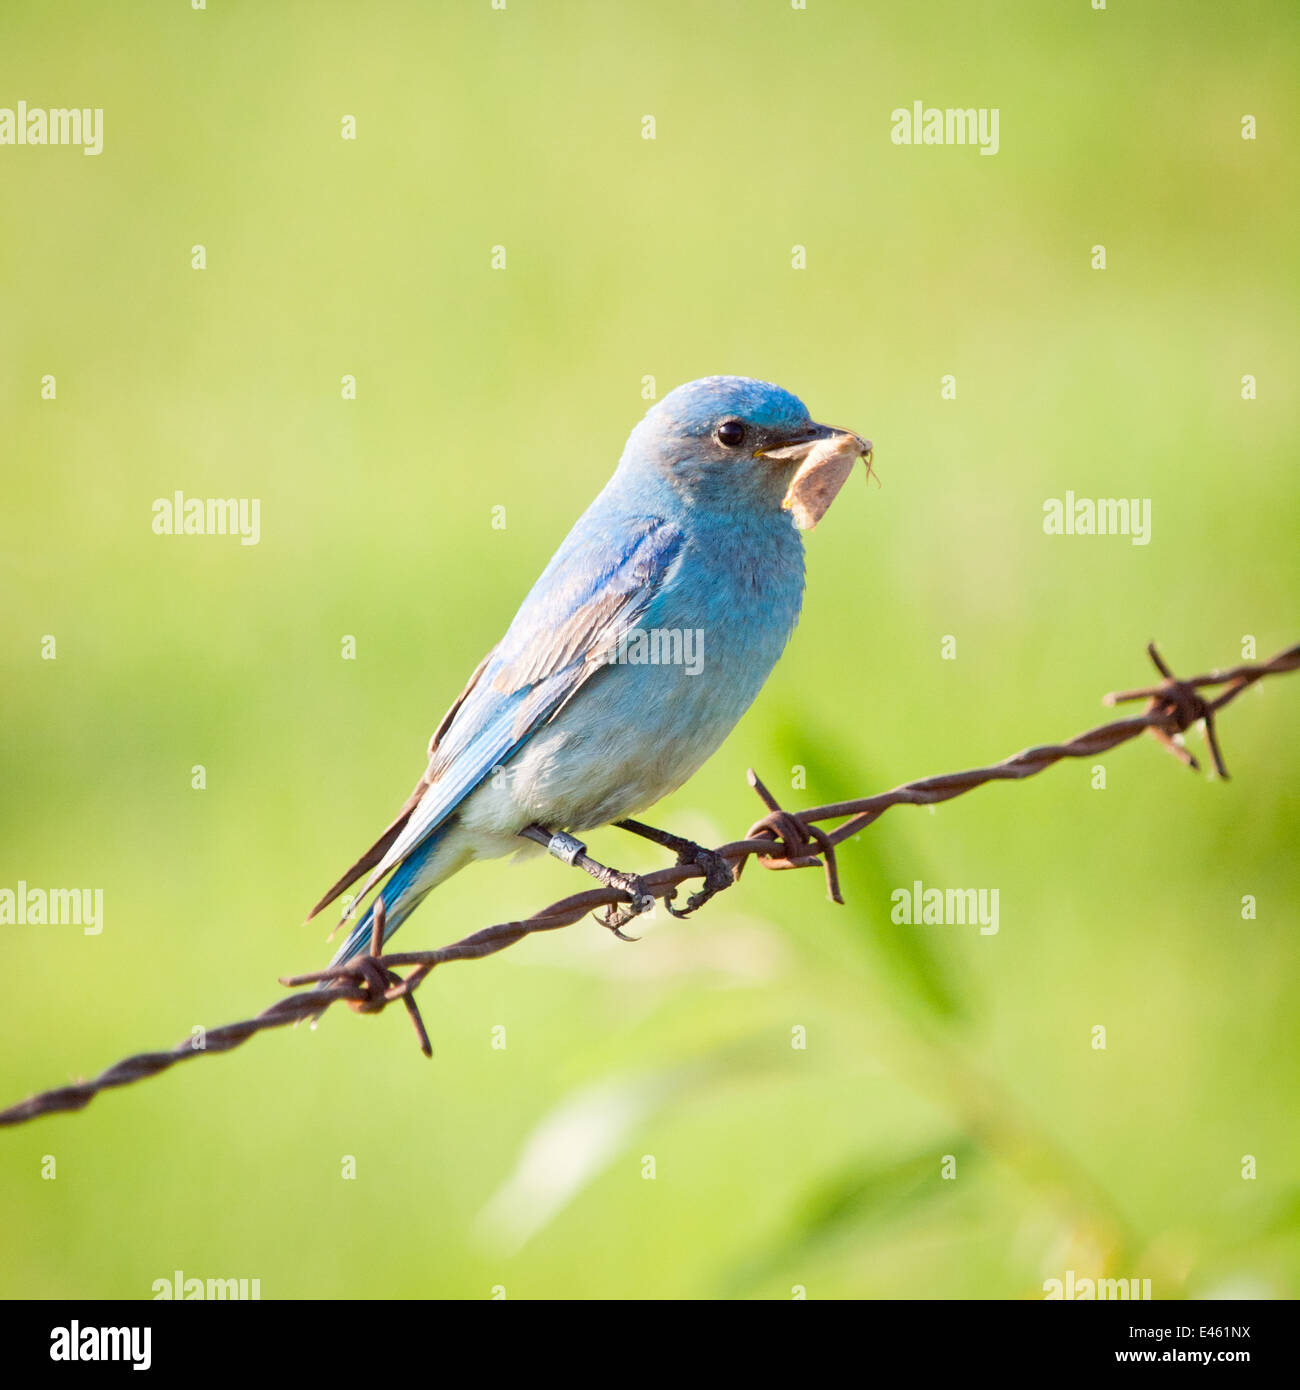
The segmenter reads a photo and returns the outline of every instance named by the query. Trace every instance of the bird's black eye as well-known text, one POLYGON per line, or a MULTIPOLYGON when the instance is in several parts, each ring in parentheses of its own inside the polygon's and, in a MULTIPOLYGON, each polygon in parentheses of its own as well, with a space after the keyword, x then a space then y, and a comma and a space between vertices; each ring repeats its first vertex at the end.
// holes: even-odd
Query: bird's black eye
POLYGON ((727 447, 735 447, 741 444, 744 438, 745 432, 743 424, 736 420, 726 420, 719 425, 716 432, 718 440, 727 447))

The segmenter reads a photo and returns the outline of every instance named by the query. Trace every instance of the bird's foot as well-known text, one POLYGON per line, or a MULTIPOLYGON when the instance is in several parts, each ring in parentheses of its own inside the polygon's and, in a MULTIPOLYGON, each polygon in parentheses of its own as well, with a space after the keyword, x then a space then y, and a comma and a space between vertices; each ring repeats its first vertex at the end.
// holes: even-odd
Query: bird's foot
POLYGON ((628 903, 612 904, 596 915, 596 920, 612 931, 619 940, 634 941, 638 939, 624 934, 621 928, 641 914, 654 907, 655 897, 642 877, 607 868, 602 880, 608 886, 627 894, 630 899, 628 903))
POLYGON ((719 892, 733 884, 735 880, 735 873, 730 863, 725 857, 690 840, 631 819, 625 819, 615 823, 621 828, 676 852, 678 866, 694 866, 704 872, 704 886, 691 895, 683 909, 672 907, 673 892, 664 902, 672 916, 684 918, 692 914, 719 892))
POLYGON ((734 884, 734 873, 730 862, 723 856, 692 841, 685 841, 678 850, 677 865, 699 867, 704 873, 704 885, 690 895, 684 908, 675 908, 669 900, 665 904, 669 913, 678 918, 688 918, 719 892, 734 884))
POLYGON ((631 901, 607 906, 602 913, 594 914, 597 921, 608 928, 621 940, 634 941, 638 939, 623 934, 621 928, 637 916, 651 909, 655 901, 655 896, 644 879, 638 875, 621 872, 592 859, 587 853, 585 844, 566 832, 554 832, 535 822, 518 832, 523 837, 543 846, 553 855, 566 863, 581 869, 602 884, 625 893, 631 901))

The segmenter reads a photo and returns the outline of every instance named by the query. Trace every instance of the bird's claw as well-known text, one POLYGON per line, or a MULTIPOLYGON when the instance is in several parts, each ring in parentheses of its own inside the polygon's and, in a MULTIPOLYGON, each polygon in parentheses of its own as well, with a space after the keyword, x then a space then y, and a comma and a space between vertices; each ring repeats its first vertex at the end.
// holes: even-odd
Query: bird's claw
POLYGON ((636 917, 654 908, 655 898, 642 876, 614 872, 609 879, 609 885, 627 894, 631 900, 627 903, 611 904, 601 913, 594 914, 597 921, 607 928, 620 940, 631 942, 638 940, 623 933, 621 928, 636 917))
POLYGON ((704 883, 702 888, 691 894, 684 908, 675 908, 669 900, 665 904, 670 914, 679 919, 687 918, 705 904, 717 893, 731 886, 734 882, 734 873, 728 860, 716 852, 692 842, 678 852, 677 863, 682 866, 691 865, 704 870, 704 883))

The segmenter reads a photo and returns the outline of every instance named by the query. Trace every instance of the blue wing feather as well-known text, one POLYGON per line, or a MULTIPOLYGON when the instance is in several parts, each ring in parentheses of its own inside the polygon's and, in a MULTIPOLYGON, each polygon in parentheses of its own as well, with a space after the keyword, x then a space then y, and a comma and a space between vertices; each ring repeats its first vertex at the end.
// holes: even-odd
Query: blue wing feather
POLYGON ((424 778, 426 787, 356 898, 358 904, 376 883, 397 866, 403 865, 490 773, 523 745, 576 691, 638 621, 661 588, 682 546, 680 529, 657 517, 619 518, 615 525, 604 526, 598 499, 557 552, 524 601, 500 644, 494 649, 441 732, 424 778))

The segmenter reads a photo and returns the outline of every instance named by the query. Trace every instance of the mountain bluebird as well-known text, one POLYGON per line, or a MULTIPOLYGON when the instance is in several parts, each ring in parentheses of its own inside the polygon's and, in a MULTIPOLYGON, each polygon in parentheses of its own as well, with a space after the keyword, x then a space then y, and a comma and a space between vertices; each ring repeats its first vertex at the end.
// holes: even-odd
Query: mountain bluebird
POLYGON ((595 863, 573 835, 612 822, 669 848, 702 871, 705 886, 687 904, 690 911, 732 880, 728 862, 693 843, 629 819, 683 784, 718 747, 759 692, 797 624, 804 586, 802 540, 784 500, 801 463, 816 449, 849 447, 849 461, 870 447, 855 435, 814 423, 800 400, 776 386, 748 378, 717 376, 681 385, 653 407, 632 432, 616 471, 553 556, 498 644, 483 660, 430 739, 426 769, 393 823, 312 909, 311 917, 368 873, 346 921, 382 879, 381 888, 330 964, 346 961, 369 947, 378 902, 386 940, 435 886, 475 859, 502 856, 535 842, 622 892, 629 901, 610 908, 603 921, 615 931, 654 902, 640 879, 595 863))

